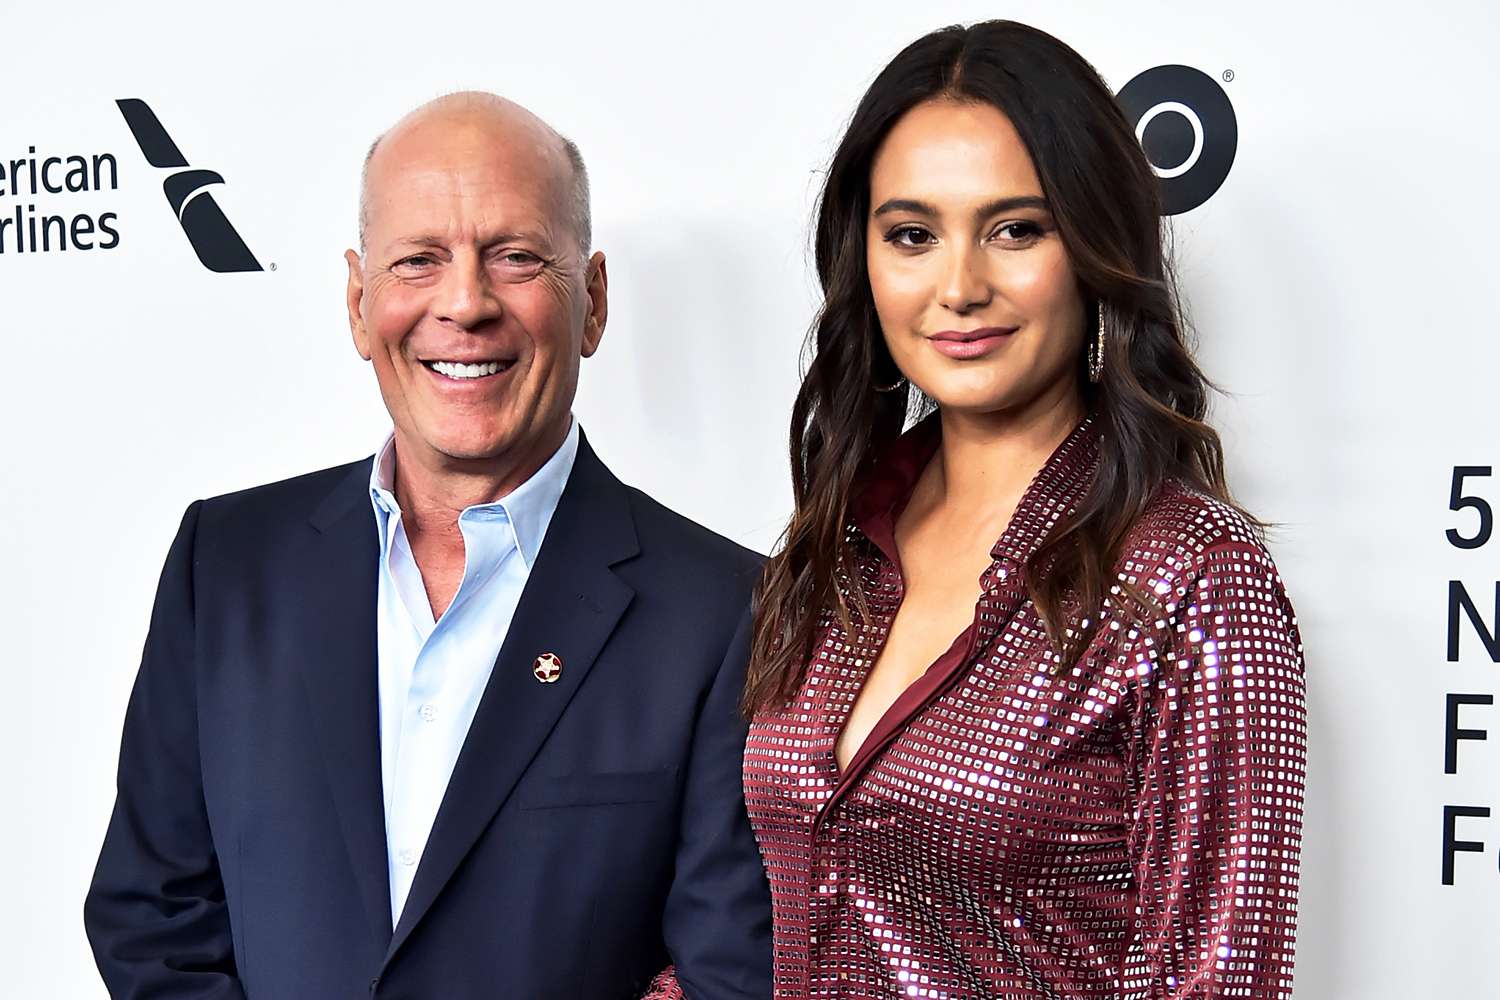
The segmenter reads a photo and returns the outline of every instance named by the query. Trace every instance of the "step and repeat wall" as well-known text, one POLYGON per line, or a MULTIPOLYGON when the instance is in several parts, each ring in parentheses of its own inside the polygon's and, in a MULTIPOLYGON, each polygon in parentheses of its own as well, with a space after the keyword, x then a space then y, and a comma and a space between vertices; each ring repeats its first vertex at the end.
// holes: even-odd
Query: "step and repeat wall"
POLYGON ((373 379, 346 331, 343 251, 355 242, 359 166, 371 139, 413 105, 456 88, 492 89, 525 103, 579 143, 593 173, 596 246, 608 254, 612 310, 602 351, 586 364, 577 411, 600 453, 625 479, 716 530, 766 551, 791 506, 783 447, 802 337, 817 301, 808 254, 810 209, 834 140, 874 72, 909 40, 940 24, 1001 16, 1032 22, 1076 46, 1118 91, 1162 177, 1185 294, 1206 370, 1226 390, 1215 406, 1240 499, 1275 526, 1270 539, 1303 625, 1309 674, 1310 760, 1296 995, 1301 1000, 1483 1000, 1500 995, 1492 944, 1500 930, 1500 596, 1500 416, 1496 407, 1500 131, 1491 128, 1500 28, 1492 5, 1103 3, 609 4, 319 4, 26 6, 3 12, 8 86, 0 110, 0 328, 8 377, 0 401, 4 438, 0 839, 10 904, 0 909, 6 997, 102 998, 82 930, 80 910, 110 808, 119 730, 162 557, 190 500, 347 461, 373 451, 388 425, 373 379))

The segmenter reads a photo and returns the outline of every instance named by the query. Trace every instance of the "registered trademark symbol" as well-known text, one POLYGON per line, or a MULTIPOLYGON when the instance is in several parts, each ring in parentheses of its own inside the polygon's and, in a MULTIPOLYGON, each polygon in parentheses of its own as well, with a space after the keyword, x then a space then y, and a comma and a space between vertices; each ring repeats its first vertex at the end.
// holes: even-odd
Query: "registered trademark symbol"
POLYGON ((273 262, 269 266, 269 270, 273 272, 277 270, 277 264, 273 262))
POLYGON ((1223 71, 1222 76, 1223 81, 1227 83, 1233 81, 1235 77, 1235 72, 1231 69, 1227 69, 1223 71))

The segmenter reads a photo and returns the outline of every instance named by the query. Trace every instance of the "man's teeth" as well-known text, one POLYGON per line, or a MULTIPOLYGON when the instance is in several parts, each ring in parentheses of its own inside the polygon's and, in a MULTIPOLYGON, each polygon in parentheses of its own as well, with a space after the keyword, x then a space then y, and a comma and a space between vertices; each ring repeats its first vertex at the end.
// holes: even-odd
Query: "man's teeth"
POLYGON ((451 378, 462 379, 471 379, 496 374, 503 368, 502 364, 498 362, 492 362, 473 364, 466 364, 443 361, 430 362, 430 367, 437 372, 451 378))

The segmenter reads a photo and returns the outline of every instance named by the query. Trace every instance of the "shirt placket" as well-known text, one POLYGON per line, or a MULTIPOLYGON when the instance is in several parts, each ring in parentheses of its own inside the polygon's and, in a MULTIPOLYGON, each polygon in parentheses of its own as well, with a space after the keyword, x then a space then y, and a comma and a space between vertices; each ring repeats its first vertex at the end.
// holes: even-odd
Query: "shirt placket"
POLYGON ((432 777, 442 771, 442 741, 438 728, 438 708, 444 683, 441 657, 435 654, 443 636, 435 630, 418 652, 402 715, 402 730, 396 768, 396 785, 393 803, 391 832, 395 849, 392 853, 392 887, 395 915, 399 915, 421 859, 430 825, 443 789, 432 777))
MULTIPOLYGON (((846 818, 846 805, 888 750, 932 702, 972 668, 973 664, 989 650, 1026 597, 1012 559, 997 548, 996 557, 980 579, 981 588, 966 642, 945 681, 928 696, 882 744, 858 751, 848 774, 840 774, 829 750, 829 795, 810 823, 810 855, 814 860, 813 880, 817 890, 811 894, 809 929, 809 960, 803 984, 804 995, 811 991, 813 968, 837 968, 836 978, 819 980, 820 996, 856 999, 847 969, 851 954, 826 954, 826 948, 849 949, 863 932, 861 914, 856 912, 853 858, 860 849, 856 832, 846 818)), ((862 635, 866 671, 872 669, 900 604, 903 589, 897 567, 883 560, 881 593, 891 598, 880 607, 876 624, 862 635)), ((839 728, 848 720, 846 711, 836 720, 839 728)))
POLYGON ((464 606, 474 592, 490 581, 509 558, 520 558, 512 522, 502 505, 487 505, 466 509, 458 518, 467 554, 464 575, 448 609, 430 630, 417 655, 404 707, 401 747, 398 763, 398 809, 402 814, 397 825, 403 836, 396 851, 392 887, 400 880, 403 901, 413 879, 456 760, 455 749, 462 741, 460 716, 470 713, 478 695, 466 670, 478 664, 464 640, 464 606), (454 664, 467 665, 457 676, 450 676, 454 664))
POLYGON ((389 779, 391 784, 388 814, 389 864, 393 924, 398 920, 423 852, 426 834, 420 818, 431 804, 430 780, 437 741, 429 731, 436 718, 436 704, 443 685, 435 649, 441 642, 420 576, 414 572, 415 564, 398 510, 392 513, 391 558, 400 562, 408 571, 390 575, 411 627, 415 651, 405 685, 395 757, 389 779))
MULTIPOLYGON (((836 751, 839 736, 858 695, 857 689, 834 717, 822 710, 819 715, 829 722, 824 751, 819 756, 819 774, 824 793, 821 804, 809 818, 809 856, 814 860, 810 876, 815 888, 809 895, 808 962, 803 975, 802 995, 810 994, 813 967, 831 965, 837 968, 836 980, 819 984, 824 996, 845 997, 848 986, 847 956, 835 956, 832 963, 819 962, 821 947, 846 947, 851 935, 843 925, 855 917, 848 912, 853 898, 851 840, 840 803, 832 801, 846 780, 838 769, 836 751)), ((883 558, 879 574, 880 605, 871 609, 874 622, 846 636, 847 653, 863 661, 861 688, 880 652, 904 590, 898 567, 883 558)))

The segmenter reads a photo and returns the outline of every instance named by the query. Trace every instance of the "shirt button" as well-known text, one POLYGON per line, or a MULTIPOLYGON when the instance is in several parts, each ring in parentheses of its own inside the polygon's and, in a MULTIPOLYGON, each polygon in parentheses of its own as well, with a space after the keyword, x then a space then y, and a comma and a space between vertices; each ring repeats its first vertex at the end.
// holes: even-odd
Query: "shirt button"
POLYGON ((405 866, 410 866, 415 864, 417 859, 417 855, 415 851, 409 848, 400 849, 397 856, 399 863, 405 866))
POLYGON ((437 713, 435 706, 430 703, 422 705, 419 710, 420 717, 425 721, 430 723, 435 720, 437 713))

